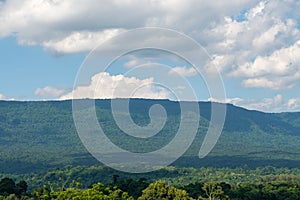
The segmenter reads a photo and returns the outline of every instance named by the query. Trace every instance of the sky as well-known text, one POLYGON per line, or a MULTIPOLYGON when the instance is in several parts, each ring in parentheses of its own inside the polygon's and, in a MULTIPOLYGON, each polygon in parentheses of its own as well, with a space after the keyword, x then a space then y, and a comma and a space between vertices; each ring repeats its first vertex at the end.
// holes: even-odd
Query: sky
POLYGON ((122 97, 185 100, 215 101, 229 103, 249 109, 272 112, 300 111, 300 0, 271 0, 267 1, 249 0, 212 1, 208 0, 100 0, 7 0, 0 3, 0 100, 61 100, 75 98, 109 98, 122 97))

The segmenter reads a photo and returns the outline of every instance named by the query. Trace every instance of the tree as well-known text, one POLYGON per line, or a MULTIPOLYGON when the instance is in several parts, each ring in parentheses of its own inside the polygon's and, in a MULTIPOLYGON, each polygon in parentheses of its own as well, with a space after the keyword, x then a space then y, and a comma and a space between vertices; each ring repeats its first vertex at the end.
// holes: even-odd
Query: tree
POLYGON ((182 187, 181 189, 186 190, 190 197, 191 196, 193 198, 197 198, 202 195, 203 196, 205 195, 204 191, 201 189, 198 188, 202 188, 204 183, 197 182, 195 183, 191 183, 182 187))
POLYGON ((63 200, 67 199, 94 200, 134 200, 133 197, 129 196, 128 193, 124 192, 121 190, 116 188, 112 188, 106 187, 101 183, 97 183, 92 186, 92 188, 82 189, 76 186, 71 185, 70 187, 57 190, 45 189, 39 192, 35 192, 35 196, 39 199, 49 200, 52 199, 63 200))
POLYGON ((192 198, 188 196, 187 192, 184 190, 176 188, 172 186, 167 185, 164 181, 160 180, 154 183, 150 184, 142 193, 142 196, 137 199, 140 200, 191 200, 192 198))
POLYGON ((130 178, 131 179, 120 179, 112 184, 111 183, 111 187, 116 186, 123 191, 128 192, 129 195, 134 197, 136 199, 142 195, 142 191, 149 186, 150 183, 148 182, 146 178, 140 178, 139 180, 135 180, 130 178))
POLYGON ((211 200, 226 200, 230 198, 228 196, 224 194, 224 191, 223 191, 221 186, 214 182, 208 182, 203 184, 202 191, 203 189, 207 197, 204 197, 200 196, 199 199, 202 200, 208 199, 211 200))
POLYGON ((26 194, 27 188, 28 188, 28 184, 23 180, 21 181, 20 182, 16 184, 16 194, 18 195, 22 195, 26 194))
POLYGON ((8 178, 3 178, 0 182, 0 195, 8 196, 10 194, 14 194, 16 189, 16 187, 15 183, 12 179, 8 178))

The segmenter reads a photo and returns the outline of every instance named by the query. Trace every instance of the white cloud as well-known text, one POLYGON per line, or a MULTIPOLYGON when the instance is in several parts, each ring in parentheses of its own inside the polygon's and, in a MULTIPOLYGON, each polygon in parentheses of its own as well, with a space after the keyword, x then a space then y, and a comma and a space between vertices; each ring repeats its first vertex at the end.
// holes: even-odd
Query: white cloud
POLYGON ((282 95, 281 94, 278 94, 273 98, 274 102, 275 105, 280 105, 282 102, 282 95))
POLYGON ((102 1, 92 0, 64 1, 42 0, 44 1, 29 0, 25 1, 21 0, 10 0, 3 2, 0 6, 0 20, 1 24, 0 31, 0 37, 16 36, 20 44, 32 45, 39 44, 51 50, 57 50, 61 53, 70 53, 91 50, 96 44, 92 42, 98 42, 98 38, 106 38, 106 36, 102 37, 102 33, 109 30, 125 30, 147 26, 155 26, 171 28, 188 33, 199 32, 205 27, 210 26, 209 20, 212 23, 217 22, 225 16, 230 14, 253 4, 251 0, 246 0, 242 2, 238 0, 232 0, 229 4, 225 2, 213 2, 205 0, 200 3, 196 0, 181 1, 175 0, 155 1, 145 0, 112 1, 106 0, 102 1), (70 46, 68 42, 74 42, 78 41, 75 50, 70 49, 73 45, 70 46))
POLYGON ((124 66, 130 68, 131 67, 135 67, 140 64, 142 64, 136 59, 132 60, 131 60, 125 63, 124 66))
MULTIPOLYGON (((146 26, 157 26, 179 30, 194 38, 208 49, 211 54, 217 55, 225 61, 220 63, 219 69, 231 70, 232 66, 239 66, 260 55, 268 55, 278 48, 282 48, 300 38, 300 33, 295 20, 288 16, 297 16, 297 7, 300 2, 296 0, 284 1, 276 0, 272 1, 244 0, 246 1, 233 0, 229 3, 221 1, 214 2, 207 0, 202 1, 190 0, 182 2, 177 0, 155 1, 143 0, 113 1, 79 0, 75 2, 71 1, 34 1, 10 0, 3 3, 0 7, 0 37, 15 35, 20 43, 26 45, 41 45, 46 49, 61 54, 88 51, 105 40, 112 37, 125 30, 146 26)), ((131 38, 126 44, 134 43, 136 38, 131 38)), ((169 43, 175 43, 168 38, 162 38, 169 43)), ((160 38, 150 42, 162 42, 160 38)), ((132 65, 133 61, 126 65, 132 65)))
MULTIPOLYGON (((267 2, 256 0, 231 0, 230 2, 205 0, 200 2, 196 0, 188 0, 183 2, 178 0, 153 1, 149 0, 109 1, 84 0, 72 1, 59 1, 47 0, 41 1, 29 0, 25 1, 19 0, 8 0, 0 5, 0 37, 15 35, 20 43, 28 45, 37 44, 43 46, 47 49, 61 53, 71 53, 91 50, 97 44, 123 30, 148 26, 164 27, 181 31, 194 38, 205 46, 212 54, 223 55, 233 55, 237 58, 234 62, 238 64, 246 59, 255 57, 255 50, 260 49, 258 53, 269 53, 280 46, 300 36, 296 22, 288 16, 297 17, 299 1, 295 0, 284 1, 276 0, 267 2), (242 58, 238 56, 246 52, 252 52, 248 57, 242 58)), ((134 38, 129 42, 134 42, 134 38)))
POLYGON ((251 19, 260 14, 262 14, 262 12, 265 8, 267 1, 262 1, 260 2, 247 13, 246 12, 246 17, 249 19, 251 19))
POLYGON ((6 95, 2 94, 0 94, 0 100, 16 100, 13 98, 7 97, 6 95))
POLYGON ((128 68, 143 67, 152 67, 150 66, 154 67, 158 64, 153 62, 152 61, 152 60, 148 58, 149 59, 142 57, 144 58, 140 57, 131 55, 129 55, 129 59, 124 65, 124 67, 128 68))
POLYGON ((107 30, 96 32, 85 31, 75 32, 62 39, 58 40, 52 40, 44 42, 43 41, 43 46, 46 48, 61 54, 66 53, 75 53, 79 52, 88 51, 94 48, 102 43, 107 40, 122 32, 122 29, 107 29, 107 30))
POLYGON ((252 62, 248 62, 241 66, 231 73, 232 76, 242 77, 246 77, 248 78, 242 82, 245 87, 268 88, 277 90, 279 89, 292 88, 299 85, 300 77, 300 40, 296 42, 296 43, 289 47, 280 49, 274 52, 269 56, 263 57, 259 56, 252 62))
MULTIPOLYGON (((249 86, 265 79, 269 82, 277 81, 278 77, 273 77, 273 73, 283 73, 277 70, 283 70, 275 68, 281 64, 274 60, 274 67, 270 65, 262 66, 258 65, 257 67, 252 63, 262 60, 280 50, 291 47, 300 40, 299 23, 300 19, 296 12, 300 5, 297 0, 283 1, 276 0, 272 1, 262 1, 239 16, 225 16, 223 21, 209 29, 205 29, 206 37, 208 44, 206 47, 210 53, 211 52, 218 56, 222 62, 216 62, 216 67, 224 74, 231 78, 233 74, 236 78, 246 77, 243 83, 244 86, 249 86), (265 74, 263 77, 260 76, 261 72, 265 74), (251 77, 254 80, 247 80, 251 77)), ((293 82, 289 82, 289 87, 298 82, 293 78, 293 82)), ((276 88, 276 84, 273 89, 278 89, 285 88, 285 85, 281 85, 276 88)), ((269 88, 274 87, 269 83, 264 85, 269 88)))
POLYGON ((236 105, 240 102, 244 100, 243 99, 236 97, 234 98, 227 98, 223 99, 209 98, 208 101, 215 102, 223 103, 227 103, 236 105))
POLYGON ((168 73, 169 75, 176 76, 183 76, 188 77, 197 75, 197 71, 196 69, 192 67, 188 68, 184 66, 183 67, 179 66, 175 66, 177 67, 173 67, 168 73))
POLYGON ((282 81, 278 80, 277 81, 277 82, 269 80, 265 78, 253 78, 242 81, 242 85, 245 87, 252 88, 266 88, 279 89, 281 84, 280 82, 282 81))
POLYGON ((212 56, 210 61, 207 65, 207 67, 209 67, 213 66, 217 68, 220 72, 222 71, 226 71, 231 70, 232 66, 231 66, 233 62, 236 58, 232 55, 217 55, 217 54, 212 56))
POLYGON ((66 94, 66 91, 62 89, 58 89, 53 87, 47 86, 43 88, 37 88, 35 91, 35 95, 40 98, 46 99, 50 99, 57 98, 64 94, 65 92, 66 94))
POLYGON ((3 100, 7 98, 2 94, 0 94, 0 100, 3 100))
MULTIPOLYGON (((241 86, 248 88, 265 88, 275 90, 294 89, 300 85, 300 32, 299 28, 300 20, 300 0, 274 0, 270 1, 252 0, 233 0, 229 3, 225 1, 195 0, 180 1, 176 0, 166 0, 162 1, 150 0, 103 1, 91 0, 64 1, 50 0, 37 1, 33 0, 8 0, 0 4, 0 37, 14 36, 21 45, 41 45, 48 51, 63 54, 89 51, 102 42, 126 30, 148 26, 163 27, 177 30, 190 36, 203 45, 212 56, 212 60, 202 65, 207 66, 215 65, 222 72, 225 81, 229 79, 234 79, 239 82, 241 86)), ((158 43, 166 44, 166 49, 170 47, 181 47, 176 38, 158 37, 154 32, 149 40, 141 41, 134 37, 120 43, 108 44, 109 50, 120 49, 125 45, 129 46, 139 42, 142 47, 158 43)), ((180 75, 191 76, 196 74, 192 68, 180 67, 169 73, 173 74, 177 70, 180 75)), ((125 67, 132 67, 146 63, 137 57, 125 63, 125 67)), ((293 98, 284 104, 292 107, 297 107, 298 98, 293 98)), ((110 88, 108 81, 116 82, 112 75, 106 77, 102 74, 100 78, 107 80, 105 85, 110 88)), ((276 101, 272 98, 265 98, 260 103, 264 105, 276 101)), ((112 96, 108 90, 104 90, 104 95, 95 93, 101 98, 112 96)), ((246 102, 254 107, 259 108, 255 100, 246 102)), ((247 100, 231 99, 226 101, 244 102, 247 100)), ((151 79, 135 79, 141 84, 145 81, 151 79)), ((129 77, 123 77, 125 85, 129 77)), ((158 93, 150 89, 153 96, 158 93)), ((193 51, 187 48, 182 51, 193 51)), ((167 96, 165 93, 157 96, 167 96)), ((77 88, 78 95, 81 89, 77 88)))
MULTIPOLYGON (((71 53, 75 51, 70 50, 70 45, 63 43, 73 42, 79 42, 76 46, 76 50, 81 51, 91 50, 100 41, 108 37, 106 35, 111 35, 111 31, 117 30, 128 29, 143 26, 146 22, 149 15, 153 15, 153 9, 158 8, 155 2, 147 6, 142 6, 146 3, 134 0, 127 3, 122 3, 118 1, 103 1, 89 0, 67 1, 58 1, 48 0, 40 1, 30 0, 26 1, 18 0, 8 0, 1 5, 0 10, 0 37, 5 37, 13 35, 17 37, 19 43, 28 45, 32 45, 36 44, 41 45, 52 50, 58 50, 64 53, 71 53), (66 44, 66 49, 63 48, 66 44)), ((158 15, 158 10, 154 13, 158 15)))
POLYGON ((277 112, 296 111, 300 111, 300 98, 292 98, 285 100, 284 101, 283 95, 279 94, 278 94, 271 98, 266 98, 256 99, 252 98, 248 99, 244 99, 236 97, 237 98, 227 98, 222 100, 211 98, 207 99, 213 102, 228 103, 232 104, 236 106, 243 107, 247 109, 253 110, 257 110, 267 112, 277 112))
POLYGON ((300 107, 293 107, 293 108, 289 105, 290 99, 286 101, 283 100, 283 96, 279 94, 277 94, 272 98, 252 99, 245 100, 241 102, 237 105, 253 110, 258 110, 268 112, 280 112, 291 111, 295 111, 300 108, 300 107))
POLYGON ((112 76, 106 72, 102 72, 93 76, 89 85, 87 86, 80 86, 76 88, 71 92, 67 94, 60 97, 60 99, 70 99, 75 98, 73 99, 88 98, 97 99, 120 98, 142 98, 161 99, 165 99, 169 98, 169 93, 165 89, 156 87, 153 81, 153 78, 141 79, 134 77, 127 77, 123 75, 118 75, 112 76))
POLYGON ((287 106, 289 110, 300 110, 300 98, 291 98, 293 99, 289 99, 287 103, 287 106))

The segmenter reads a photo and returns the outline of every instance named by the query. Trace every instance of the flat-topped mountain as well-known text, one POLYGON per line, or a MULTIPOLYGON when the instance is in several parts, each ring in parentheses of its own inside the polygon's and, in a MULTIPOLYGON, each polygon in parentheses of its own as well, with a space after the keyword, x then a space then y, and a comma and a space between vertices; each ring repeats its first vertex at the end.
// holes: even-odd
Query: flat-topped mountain
MULTIPOLYGON (((12 101, 0 101, 0 172, 10 172, 19 173, 45 170, 54 167, 59 167, 67 165, 86 165, 101 164, 89 154, 81 142, 75 128, 72 112, 72 100, 66 101, 30 101, 26 102, 12 101)), ((200 167, 207 166, 223 167, 227 166, 232 167, 246 165, 250 167, 265 166, 269 165, 285 167, 300 167, 300 113, 267 113, 249 110, 228 104, 226 106, 226 119, 222 134, 212 152, 206 158, 198 159, 198 153, 209 124, 211 113, 211 102, 185 102, 199 105, 201 115, 197 134, 193 143, 185 154, 172 165, 200 167)), ((181 112, 179 102, 163 100, 130 99, 129 108, 132 119, 137 125, 144 126, 150 123, 149 110, 152 105, 159 104, 164 107, 167 115, 167 120, 162 130, 154 136, 146 139, 129 136, 120 129, 114 120, 111 109, 111 100, 96 100, 95 104, 97 116, 100 124, 109 139, 118 146, 133 152, 147 152, 156 150, 168 144, 176 134, 179 127, 181 112)), ((89 100, 76 100, 80 101, 91 101, 89 100)))

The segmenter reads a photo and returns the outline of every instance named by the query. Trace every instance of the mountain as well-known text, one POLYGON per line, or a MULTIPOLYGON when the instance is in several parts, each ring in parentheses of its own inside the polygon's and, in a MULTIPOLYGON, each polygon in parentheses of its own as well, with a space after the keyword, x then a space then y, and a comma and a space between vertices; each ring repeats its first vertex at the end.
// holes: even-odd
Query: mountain
MULTIPOLYGON (((55 167, 83 165, 87 166, 100 164, 85 148, 80 140, 75 128, 72 112, 72 101, 30 101, 26 102, 12 101, 0 101, 0 173, 24 173, 42 171, 55 167)), ((199 105, 201 117, 196 137, 190 147, 182 157, 173 163, 172 165, 190 167, 204 167, 208 166, 219 167, 232 167, 241 166, 256 167, 261 166, 300 167, 300 113, 265 113, 246 109, 227 104, 226 120, 222 134, 212 152, 206 158, 198 159, 198 153, 209 123, 211 114, 211 106, 215 103, 207 102, 184 102, 199 105)), ((117 145, 128 150, 138 152, 147 152, 156 150, 168 144, 176 135, 181 117, 180 103, 167 100, 157 100, 131 99, 129 106, 132 119, 138 125, 145 126, 151 122, 149 115, 149 109, 152 105, 159 104, 164 107, 168 116, 164 127, 157 135, 144 139, 129 136, 120 129, 114 120, 111 109, 111 100, 96 100, 95 104, 97 116, 100 124, 109 139, 117 145)), ((76 100, 82 102, 92 100, 76 100)), ((154 117, 161 118, 154 113, 154 117)), ((192 109, 188 111, 193 113, 192 109)))

